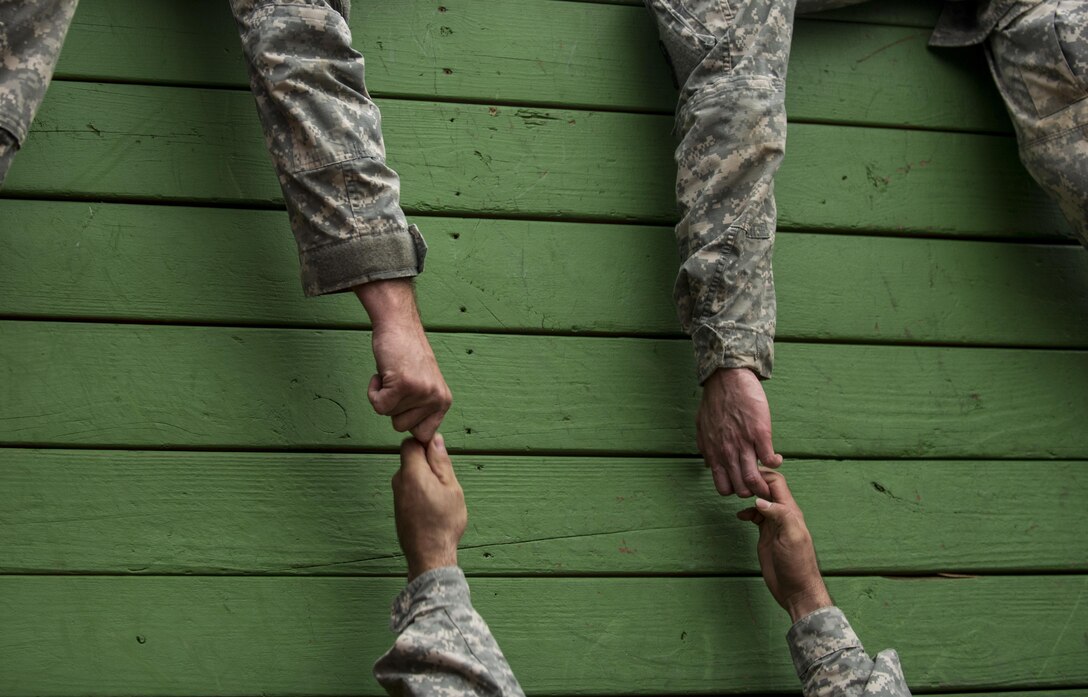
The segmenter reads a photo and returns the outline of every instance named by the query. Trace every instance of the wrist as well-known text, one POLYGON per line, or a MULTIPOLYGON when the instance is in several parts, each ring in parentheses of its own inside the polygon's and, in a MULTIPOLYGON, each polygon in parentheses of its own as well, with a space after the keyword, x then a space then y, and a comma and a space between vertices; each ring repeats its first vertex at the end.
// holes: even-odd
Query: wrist
POLYGON ((758 378, 758 374, 752 369, 748 367, 741 366, 737 367, 719 367, 707 380, 728 381, 739 379, 746 379, 750 376, 758 378))
POLYGON ((740 388, 744 382, 752 379, 759 380, 759 376, 752 370, 746 367, 720 367, 703 382, 704 389, 715 389, 730 392, 740 388))
POLYGON ((814 587, 797 593, 788 598, 785 607, 794 623, 820 609, 833 606, 834 604, 822 580, 814 587))
POLYGON ((375 329, 380 328, 401 326, 408 327, 419 326, 420 324, 415 298, 413 282, 411 278, 400 278, 396 279, 380 280, 356 286, 353 290, 363 305, 375 329))
POLYGON ((458 562, 456 550, 448 552, 434 555, 423 558, 408 560, 408 581, 409 583, 426 572, 436 569, 446 567, 454 567, 458 566, 458 562))

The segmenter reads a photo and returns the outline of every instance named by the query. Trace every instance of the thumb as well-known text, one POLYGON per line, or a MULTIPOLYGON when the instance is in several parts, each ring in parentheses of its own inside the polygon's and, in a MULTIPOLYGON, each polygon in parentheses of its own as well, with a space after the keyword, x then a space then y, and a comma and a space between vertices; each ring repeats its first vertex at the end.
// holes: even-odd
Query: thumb
POLYGON ((456 481, 452 463, 445 445, 444 438, 441 434, 436 434, 426 447, 426 455, 428 463, 432 471, 442 482, 447 483, 451 480, 456 481))
POLYGON ((755 500, 755 507, 765 520, 769 521, 776 525, 780 523, 786 512, 785 506, 757 497, 755 500))

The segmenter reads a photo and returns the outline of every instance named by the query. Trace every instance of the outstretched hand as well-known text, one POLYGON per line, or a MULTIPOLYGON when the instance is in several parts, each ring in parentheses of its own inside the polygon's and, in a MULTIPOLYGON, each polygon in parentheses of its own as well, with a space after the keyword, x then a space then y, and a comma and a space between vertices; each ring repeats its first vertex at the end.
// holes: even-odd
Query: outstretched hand
POLYGON ((420 321, 410 279, 369 282, 355 289, 366 308, 373 324, 372 345, 377 369, 368 386, 368 397, 376 413, 391 417, 393 428, 399 432, 410 431, 415 438, 426 444, 433 438, 452 402, 452 397, 420 321))
POLYGON ((757 466, 757 461, 772 469, 782 464, 782 456, 775 452, 771 438, 771 420, 768 402, 761 383, 753 372, 744 368, 717 370, 704 384, 703 396, 697 416, 697 443, 707 465, 711 469, 716 489, 722 495, 736 494, 742 497, 756 496, 769 497, 769 489, 757 466))
POLYGON ((763 578, 778 604, 790 614, 794 622, 816 610, 833 604, 820 573, 813 543, 802 513, 792 496, 784 476, 776 472, 760 470, 769 490, 769 498, 756 498, 755 506, 738 512, 736 517, 756 524, 759 528, 758 555, 763 578))
POLYGON ((392 479, 396 525, 398 540, 407 560, 410 580, 431 569, 457 565, 457 546, 467 525, 467 511, 462 490, 458 482, 442 436, 437 434, 426 447, 413 439, 406 439, 401 446, 401 467, 392 479))

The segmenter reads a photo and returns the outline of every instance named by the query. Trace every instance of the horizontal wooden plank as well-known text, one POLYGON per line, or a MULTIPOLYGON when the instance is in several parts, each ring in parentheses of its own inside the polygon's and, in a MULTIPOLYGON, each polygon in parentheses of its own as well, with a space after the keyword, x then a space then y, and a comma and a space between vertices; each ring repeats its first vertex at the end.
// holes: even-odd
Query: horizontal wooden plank
POLYGON ((791 120, 964 131, 1013 132, 1005 107, 991 78, 982 51, 958 49, 930 49, 927 45, 931 28, 920 28, 875 26, 801 20, 795 29, 787 90, 787 112, 791 120))
MULTIPOLYGON (((526 218, 560 218, 672 222, 675 212, 670 118, 664 116, 393 101, 385 104, 385 126, 391 161, 403 177, 403 204, 411 211, 526 218)), ((6 195, 220 202, 277 205, 281 199, 249 95, 234 91, 79 83, 54 83, 24 149, 10 171, 5 190, 6 195)), ((1007 137, 798 124, 790 129, 790 150, 777 181, 780 224, 786 228, 969 234, 1058 234, 1068 229, 1056 208, 1035 185, 1017 160, 1015 141, 1007 137)))
POLYGON ((823 12, 812 15, 825 19, 930 28, 936 24, 945 0, 871 0, 852 6, 837 10, 823 12))
MULTIPOLYGON (((391 447, 400 441, 385 419, 373 415, 365 390, 372 370, 368 332, 185 327, 0 321, 0 372, 8 375, 0 405, 0 442, 9 444, 179 447, 346 448, 391 447)), ((1088 458, 1085 394, 1088 389, 1088 352, 844 345, 779 344, 777 378, 769 383, 778 448, 788 455, 920 457, 1088 458)), ((434 334, 431 341, 456 400, 443 426, 452 447, 478 450, 655 453, 693 453, 693 416, 698 396, 688 341, 462 334, 434 334)))
MULTIPOLYGON (((0 315, 235 324, 366 326, 364 314, 353 296, 306 300, 298 288, 296 255, 286 218, 281 212, 42 201, 0 200, 0 315)), ((780 313, 778 338, 1082 347, 1088 344, 1088 258, 1079 247, 781 232, 776 243, 775 264, 780 313)), ((425 318, 432 329, 625 333, 677 335, 679 327, 671 298, 677 258, 671 229, 640 226, 417 217, 430 245, 427 269, 417 285, 425 318)))
MULTIPOLYGON (((672 113, 677 95, 665 62, 657 49, 657 33, 645 8, 543 1, 453 0, 440 4, 425 0, 405 0, 395 3, 360 4, 353 9, 352 22, 355 44, 368 60, 368 87, 378 96, 646 111, 672 113)), ((974 52, 933 53, 926 48, 929 29, 800 20, 795 31, 788 106, 792 119, 925 127, 953 130, 1012 131, 984 65, 974 52)), ((247 84, 237 33, 226 5, 215 0, 196 0, 185 4, 141 2, 137 0, 92 0, 81 5, 57 70, 61 78, 157 84, 218 85, 245 88, 247 84)), ((902 8, 899 12, 927 16, 929 12, 902 8)))
MULTIPOLYGON (((398 466, 396 455, 164 452, 8 449, 0 457, 0 573, 398 574, 404 571, 393 525, 389 478, 398 466)), ((471 524, 462 542, 461 565, 471 574, 756 574, 755 528, 732 517, 751 502, 717 497, 701 460, 463 456, 454 459, 469 504, 471 524)), ((791 461, 784 467, 816 541, 824 573, 908 573, 1088 570, 1088 542, 1083 523, 1083 494, 1088 488, 1088 466, 1085 462, 867 461, 791 461), (843 535, 844 530, 868 529, 875 520, 880 526, 863 536, 843 535)))
MULTIPOLYGON (((0 577, 0 648, 7 696, 98 695, 378 695, 370 665, 391 643, 386 611, 401 582, 393 579, 0 577)), ((784 639, 789 619, 773 602, 760 579, 603 579, 473 579, 474 603, 490 624, 514 671, 530 694, 677 694, 712 691, 798 689, 784 639)), ((832 578, 829 587, 871 652, 893 647, 900 653, 906 677, 912 688, 940 690, 1078 686, 1088 681, 1088 646, 1081 635, 1088 618, 1088 579, 1083 576, 886 580, 875 578, 832 578)))

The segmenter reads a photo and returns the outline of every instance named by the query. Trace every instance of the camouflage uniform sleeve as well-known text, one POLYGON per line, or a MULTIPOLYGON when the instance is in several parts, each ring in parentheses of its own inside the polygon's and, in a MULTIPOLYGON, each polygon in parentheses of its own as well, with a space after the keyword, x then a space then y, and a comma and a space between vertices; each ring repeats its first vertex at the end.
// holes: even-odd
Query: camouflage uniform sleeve
POLYGON ((798 675, 802 682, 804 697, 904 697, 911 694, 904 678, 897 653, 891 649, 880 652, 874 660, 870 658, 841 610, 835 607, 828 607, 809 614, 793 625, 787 636, 792 658, 798 675))
POLYGON ((747 0, 725 3, 718 0, 645 0, 680 89, 674 131, 679 141, 675 154, 677 168, 676 191, 680 219, 675 229, 681 263, 673 293, 682 328, 692 337, 699 381, 703 382, 720 368, 749 368, 762 378, 771 377, 776 310, 772 258, 777 213, 774 195, 774 178, 785 151, 786 123, 784 96, 795 0, 747 0))
POLYGON ((422 272, 426 246, 417 228, 407 223, 400 205, 399 176, 386 164, 380 112, 365 89, 363 56, 352 48, 345 0, 231 0, 267 145, 275 166, 299 250, 303 289, 310 296, 339 292, 370 281, 414 276, 422 272))
POLYGON ((58 57, 77 5, 77 0, 36 0, 32 2, 21 0, 0 0, 0 187, 3 182, 14 156, 25 139, 31 123, 51 80, 58 57))
POLYGON ((389 694, 409 697, 439 695, 453 697, 484 695, 493 696, 524 696, 523 692, 485 621, 471 606, 468 584, 459 567, 445 567, 430 571, 413 580, 394 601, 390 628, 399 635, 392 648, 376 662, 374 669, 375 678, 389 694))

